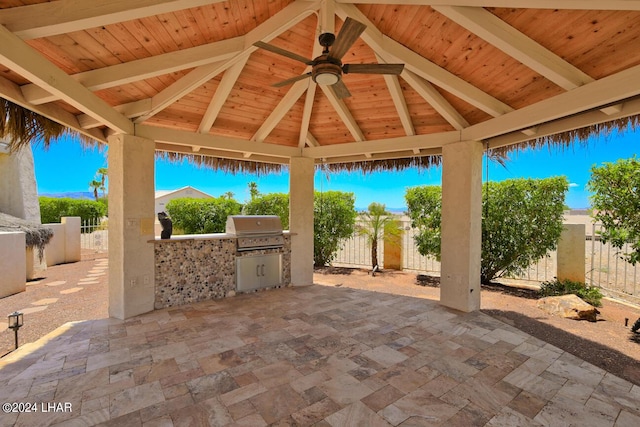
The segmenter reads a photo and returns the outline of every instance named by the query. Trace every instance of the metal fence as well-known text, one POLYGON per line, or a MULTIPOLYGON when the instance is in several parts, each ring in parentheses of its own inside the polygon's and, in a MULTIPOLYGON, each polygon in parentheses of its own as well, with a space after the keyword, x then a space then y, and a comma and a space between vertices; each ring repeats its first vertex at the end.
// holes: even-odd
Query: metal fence
POLYGON ((81 223, 81 249, 92 250, 98 252, 108 252, 108 229, 107 225, 108 223, 106 219, 92 219, 90 220, 86 220, 81 223))
MULTIPOLYGON (((602 288, 608 294, 619 297, 626 297, 635 302, 640 302, 640 273, 637 266, 632 265, 621 258, 620 251, 609 244, 603 244, 598 237, 601 229, 601 224, 589 224, 587 228, 587 234, 585 242, 585 277, 588 284, 602 288)), ((436 275, 440 275, 440 263, 434 258, 420 255, 415 244, 414 237, 418 230, 411 228, 411 223, 408 217, 404 216, 399 220, 404 231, 402 239, 402 260, 403 270, 436 275)), ((336 266, 346 267, 371 268, 371 249, 366 237, 362 235, 357 234, 345 241, 332 264, 336 266)), ((538 262, 530 266, 522 274, 506 277, 510 279, 540 282, 553 280, 557 273, 557 253, 554 251, 549 253, 538 262)), ((378 258, 382 267, 384 259, 384 246, 382 241, 379 241, 378 258)), ((624 247, 622 253, 631 249, 624 247)))
POLYGON ((602 228, 602 224, 592 224, 591 229, 591 234, 587 233, 586 250, 587 256, 586 263, 586 278, 588 283, 603 289, 613 296, 622 297, 636 302, 640 302, 640 276, 637 265, 635 266, 626 261, 622 258, 622 254, 632 251, 631 245, 627 244, 620 250, 602 242, 599 238, 602 228))

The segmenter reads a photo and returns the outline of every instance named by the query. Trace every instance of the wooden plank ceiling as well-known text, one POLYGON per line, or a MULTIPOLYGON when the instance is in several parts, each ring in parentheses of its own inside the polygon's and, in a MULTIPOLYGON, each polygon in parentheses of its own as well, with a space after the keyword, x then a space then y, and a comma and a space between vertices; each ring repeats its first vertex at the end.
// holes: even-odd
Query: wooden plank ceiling
POLYGON ((291 156, 309 156, 321 161, 340 162, 438 154, 443 144, 463 140, 482 140, 494 146, 512 144, 562 131, 640 114, 640 0, 523 0, 519 1, 497 0, 355 0, 151 0, 102 2, 97 6, 94 0, 5 0, 0 3, 0 96, 40 113, 104 142, 111 133, 123 132, 156 139, 159 149, 286 164, 291 156), (310 71, 304 63, 252 46, 260 40, 311 59, 320 54, 317 38, 321 32, 338 32, 348 16, 368 26, 342 59, 344 63, 404 63, 401 76, 345 74, 342 79, 353 96, 338 100, 330 86, 317 86, 310 78, 279 88, 272 84, 310 71))

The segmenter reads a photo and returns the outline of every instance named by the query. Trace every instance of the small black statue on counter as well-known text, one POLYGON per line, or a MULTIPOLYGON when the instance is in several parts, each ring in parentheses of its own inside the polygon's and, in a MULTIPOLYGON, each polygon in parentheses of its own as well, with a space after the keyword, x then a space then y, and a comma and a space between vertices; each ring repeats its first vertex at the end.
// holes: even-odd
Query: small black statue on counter
POLYGON ((159 212, 157 215, 160 223, 162 227, 161 238, 162 239, 170 239, 172 232, 172 221, 170 217, 168 216, 166 212, 159 212))

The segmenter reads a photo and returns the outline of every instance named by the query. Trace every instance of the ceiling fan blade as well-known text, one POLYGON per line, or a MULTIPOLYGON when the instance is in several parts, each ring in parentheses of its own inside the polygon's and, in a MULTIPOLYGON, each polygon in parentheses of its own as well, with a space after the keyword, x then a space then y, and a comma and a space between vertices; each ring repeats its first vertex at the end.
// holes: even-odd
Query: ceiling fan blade
POLYGON ((307 65, 311 65, 313 61, 302 56, 297 54, 275 46, 261 41, 259 41, 252 44, 255 46, 272 52, 298 61, 303 63, 307 65))
POLYGON ((346 98, 351 96, 351 94, 346 86, 342 80, 339 80, 339 81, 331 86, 337 98, 341 99, 346 98))
POLYGON ((405 64, 377 64, 374 63, 370 64, 347 64, 343 65, 343 73, 348 74, 348 73, 369 74, 386 74, 399 75, 403 70, 405 64))
POLYGON ((366 25, 347 17, 330 51, 329 55, 334 58, 341 59, 344 55, 366 29, 366 25))
POLYGON ((296 76, 292 78, 288 79, 272 84, 273 87, 282 87, 298 81, 307 78, 311 76, 311 72, 296 76))

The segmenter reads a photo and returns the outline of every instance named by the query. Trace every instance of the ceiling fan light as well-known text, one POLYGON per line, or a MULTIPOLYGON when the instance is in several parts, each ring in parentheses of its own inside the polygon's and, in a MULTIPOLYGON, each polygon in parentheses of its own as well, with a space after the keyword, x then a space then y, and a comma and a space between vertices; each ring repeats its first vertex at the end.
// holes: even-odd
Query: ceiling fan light
POLYGON ((322 73, 314 75, 314 80, 317 84, 322 85, 332 85, 336 83, 340 80, 340 76, 336 74, 332 73, 322 73))

